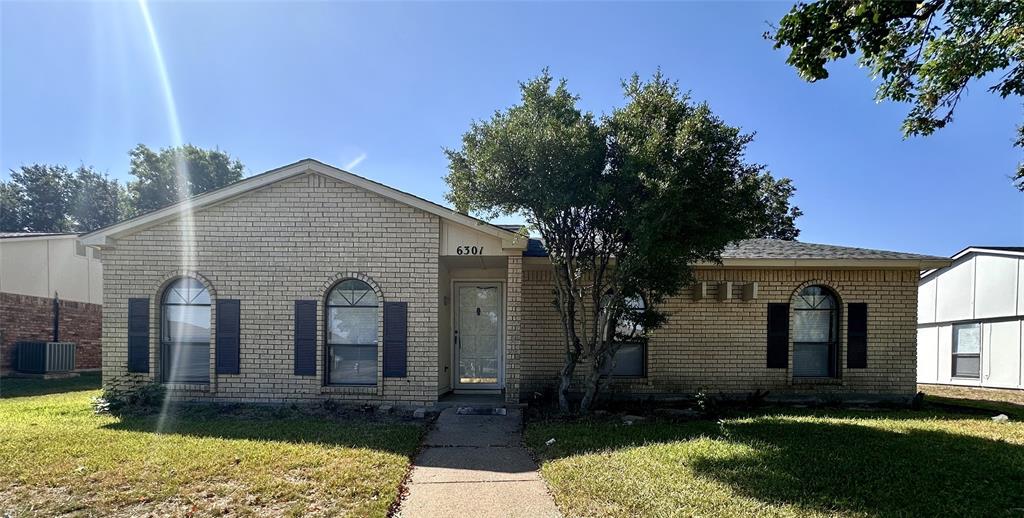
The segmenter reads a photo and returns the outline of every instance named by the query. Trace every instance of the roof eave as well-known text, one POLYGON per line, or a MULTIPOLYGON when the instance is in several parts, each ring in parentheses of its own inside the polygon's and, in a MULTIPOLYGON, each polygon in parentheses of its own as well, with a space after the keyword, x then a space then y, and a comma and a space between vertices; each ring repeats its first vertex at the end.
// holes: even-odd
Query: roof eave
MULTIPOLYGON (((779 268, 792 269, 815 268, 868 269, 914 269, 919 271, 944 267, 950 265, 952 260, 939 258, 911 259, 758 259, 751 258, 747 259, 723 259, 722 264, 712 263, 696 263, 692 267, 705 269, 726 268, 779 268)), ((524 259, 533 265, 548 261, 547 256, 525 256, 524 259)))

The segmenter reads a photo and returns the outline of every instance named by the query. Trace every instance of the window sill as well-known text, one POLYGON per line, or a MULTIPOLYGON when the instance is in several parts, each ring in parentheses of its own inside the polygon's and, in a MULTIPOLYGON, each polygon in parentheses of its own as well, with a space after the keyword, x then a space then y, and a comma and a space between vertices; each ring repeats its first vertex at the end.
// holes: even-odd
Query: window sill
POLYGON ((201 391, 205 392, 211 390, 211 385, 208 383, 200 383, 196 382, 190 383, 170 382, 161 383, 165 390, 180 391, 201 391))
POLYGON ((842 385, 844 381, 840 378, 826 377, 795 377, 790 380, 790 384, 796 386, 809 386, 832 385, 842 385))
POLYGON ((321 387, 320 392, 322 394, 353 394, 366 395, 364 394, 376 395, 378 391, 378 387, 375 385, 329 385, 321 387))

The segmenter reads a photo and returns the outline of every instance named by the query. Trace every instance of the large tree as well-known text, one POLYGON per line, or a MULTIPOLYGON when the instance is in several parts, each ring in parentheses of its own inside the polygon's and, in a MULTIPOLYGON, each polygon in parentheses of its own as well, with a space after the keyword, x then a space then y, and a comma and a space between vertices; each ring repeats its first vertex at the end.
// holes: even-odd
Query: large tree
POLYGON ((69 210, 74 189, 74 177, 63 165, 32 164, 11 171, 11 181, 16 187, 14 191, 18 206, 16 210, 19 224, 24 231, 39 232, 68 232, 73 230, 73 222, 69 215, 69 210))
POLYGON ((563 327, 564 363, 560 373, 558 400, 563 411, 570 410, 569 391, 577 366, 586 365, 580 411, 587 411, 608 381, 620 343, 640 330, 652 330, 666 320, 658 305, 667 297, 675 295, 693 280, 691 265, 697 262, 716 262, 728 242, 760 235, 796 237, 793 220, 800 213, 788 203, 793 190, 788 180, 775 181, 761 165, 746 162, 744 153, 751 136, 717 118, 706 104, 695 104, 659 73, 647 82, 635 76, 623 84, 627 105, 600 119, 579 109, 564 80, 557 83, 546 73, 521 85, 521 103, 471 126, 458 150, 448 149, 450 200, 462 212, 476 212, 489 217, 521 213, 545 241, 555 278, 554 301, 563 327), (640 296, 647 304, 643 311, 633 302, 640 296))
POLYGON ((0 181, 0 232, 20 232, 25 229, 21 222, 21 191, 19 186, 12 181, 0 181))
POLYGON ((162 208, 186 198, 219 188, 241 179, 244 171, 244 164, 219 149, 209 150, 190 145, 166 148, 155 151, 140 143, 130 152, 131 166, 130 172, 136 179, 128 184, 134 213, 142 213, 162 208))
MULTIPOLYGON (((859 62, 880 80, 876 99, 910 103, 912 107, 903 124, 904 136, 928 135, 952 122, 955 109, 972 81, 995 75, 988 89, 1004 98, 1024 96, 1024 2, 1004 0, 823 0, 811 3, 798 3, 784 16, 775 30, 764 35, 775 42, 775 48, 790 47, 788 62, 809 82, 828 78, 827 63, 859 53, 859 62)), ((1022 161, 1014 176, 1017 188, 1024 191, 1024 165, 1022 161)), ((1020 125, 1013 145, 1024 148, 1024 125, 1020 125)))
POLYGON ((76 170, 74 181, 75 189, 71 215, 74 220, 76 232, 89 232, 115 223, 121 219, 125 193, 123 188, 118 181, 96 171, 92 168, 83 165, 76 170))

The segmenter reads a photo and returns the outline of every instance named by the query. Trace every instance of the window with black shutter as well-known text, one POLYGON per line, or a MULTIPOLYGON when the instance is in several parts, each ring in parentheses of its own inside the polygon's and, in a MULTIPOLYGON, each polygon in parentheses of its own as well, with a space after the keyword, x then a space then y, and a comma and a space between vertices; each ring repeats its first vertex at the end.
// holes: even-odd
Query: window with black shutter
POLYGON ((867 324, 868 312, 866 303, 850 303, 848 306, 848 315, 847 360, 847 368, 867 368, 867 360, 868 356, 867 345, 867 324))
POLYGON ((129 298, 128 303, 128 372, 149 373, 150 326, 149 317, 149 298, 129 298))
POLYGON ((786 368, 788 364, 789 314, 789 303, 768 303, 767 345, 767 368, 786 368))
POLYGON ((316 314, 317 302, 313 300, 295 300, 294 305, 294 374, 301 376, 316 376, 316 314))
POLYGON ((218 299, 216 305, 216 373, 221 374, 240 374, 240 301, 233 299, 218 299))
POLYGON ((384 302, 384 328, 383 373, 384 377, 405 377, 407 373, 407 302, 384 302))

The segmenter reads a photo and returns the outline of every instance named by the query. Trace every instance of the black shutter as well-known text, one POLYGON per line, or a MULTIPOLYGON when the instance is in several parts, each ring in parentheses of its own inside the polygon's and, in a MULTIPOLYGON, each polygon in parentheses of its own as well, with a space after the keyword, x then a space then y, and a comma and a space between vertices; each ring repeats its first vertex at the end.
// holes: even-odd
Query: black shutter
POLYGON ((848 303, 847 368, 867 368, 867 303, 848 303))
POLYGON ((316 374, 316 314, 317 302, 313 300, 296 300, 294 322, 295 326, 294 337, 294 374, 300 376, 312 376, 316 374))
POLYGON ((383 373, 384 377, 405 377, 407 373, 407 302, 384 302, 383 373))
POLYGON ((767 368, 784 368, 788 367, 789 311, 789 303, 768 303, 767 355, 767 368))
POLYGON ((149 331, 150 327, 149 314, 149 298, 129 298, 128 303, 128 372, 149 373, 149 356, 150 342, 149 331))
POLYGON ((240 374, 240 301, 231 299, 218 299, 216 303, 216 374, 240 374))

